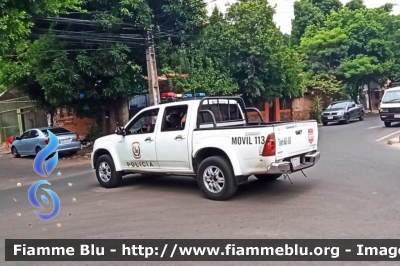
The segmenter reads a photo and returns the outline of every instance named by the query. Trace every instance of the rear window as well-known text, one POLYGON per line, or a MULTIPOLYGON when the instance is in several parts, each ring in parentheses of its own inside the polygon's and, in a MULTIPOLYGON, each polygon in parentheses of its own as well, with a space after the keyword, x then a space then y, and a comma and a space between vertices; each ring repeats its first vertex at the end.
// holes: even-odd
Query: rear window
MULTIPOLYGON (((201 106, 202 111, 203 110, 209 110, 214 114, 216 121, 217 122, 238 121, 240 121, 244 119, 240 110, 237 104, 205 104, 201 106)), ((200 113, 200 123, 212 123, 212 118, 210 114, 208 113, 200 113)))
MULTIPOLYGON (((52 129, 47 129, 50 131, 54 134, 57 135, 55 134, 67 133, 71 132, 63 128, 50 128, 52 129)), ((43 130, 42 131, 47 137, 48 133, 47 135, 47 130, 43 130)))

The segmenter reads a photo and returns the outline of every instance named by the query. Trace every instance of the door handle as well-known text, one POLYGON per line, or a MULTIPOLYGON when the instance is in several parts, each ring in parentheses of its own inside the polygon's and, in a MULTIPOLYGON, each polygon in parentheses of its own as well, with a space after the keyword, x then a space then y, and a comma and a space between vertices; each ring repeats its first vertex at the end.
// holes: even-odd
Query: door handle
POLYGON ((152 142, 153 140, 152 141, 151 137, 149 137, 145 139, 145 142, 152 142))
POLYGON ((180 140, 185 139, 185 136, 179 135, 175 137, 175 140, 180 140))

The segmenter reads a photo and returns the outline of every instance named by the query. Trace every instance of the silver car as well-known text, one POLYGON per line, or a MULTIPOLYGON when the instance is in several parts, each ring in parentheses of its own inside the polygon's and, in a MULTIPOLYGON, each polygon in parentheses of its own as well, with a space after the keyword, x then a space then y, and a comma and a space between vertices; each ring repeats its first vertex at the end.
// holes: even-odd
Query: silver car
POLYGON ((57 151, 62 152, 68 152, 74 155, 81 147, 81 143, 79 135, 71 132, 64 128, 60 127, 43 127, 37 128, 30 129, 23 133, 20 137, 16 137, 12 144, 11 149, 12 154, 16 158, 20 157, 20 155, 35 155, 48 144, 49 140, 47 130, 51 132, 58 138, 59 142, 58 146, 57 151))

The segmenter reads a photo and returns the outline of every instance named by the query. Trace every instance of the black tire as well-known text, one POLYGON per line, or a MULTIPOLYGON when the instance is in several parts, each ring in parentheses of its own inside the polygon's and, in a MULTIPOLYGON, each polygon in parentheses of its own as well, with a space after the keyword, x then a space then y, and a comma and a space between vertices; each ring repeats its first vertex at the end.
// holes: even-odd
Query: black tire
POLYGON ((272 181, 274 181, 283 175, 281 174, 259 174, 257 175, 253 175, 260 181, 267 182, 272 181))
POLYGON ((362 112, 359 118, 360 121, 363 121, 364 119, 364 112, 362 112))
POLYGON ((345 124, 349 124, 350 122, 350 115, 348 114, 346 114, 346 117, 345 124))
POLYGON ((384 122, 385 127, 390 127, 391 126, 391 122, 384 122))
POLYGON ((36 156, 41 150, 41 148, 40 147, 36 147, 36 150, 35 148, 36 156))
POLYGON ((106 154, 99 157, 96 162, 96 176, 98 181, 102 187, 107 188, 114 188, 119 186, 121 182, 122 178, 122 174, 116 172, 114 163, 111 156, 108 154, 106 154), (101 175, 100 176, 100 172, 109 176, 108 180, 108 182, 106 177, 101 175), (109 172, 109 175, 106 174, 109 172))
POLYGON ((20 154, 19 154, 17 149, 16 149, 14 145, 11 149, 12 155, 13 153, 14 158, 20 158, 20 154))
POLYGON ((70 151, 69 153, 70 155, 74 155, 77 154, 78 151, 77 150, 75 151, 70 151))
POLYGON ((212 200, 221 201, 228 199, 236 193, 238 187, 232 167, 229 160, 227 158, 219 156, 213 156, 207 158, 202 161, 199 167, 197 174, 197 179, 200 189, 205 196, 207 198, 212 200), (207 178, 202 176, 205 175, 208 168, 214 174, 216 170, 221 171, 217 174, 223 179, 222 189, 220 183, 216 182, 216 177, 214 176, 208 179, 210 182, 207 182, 207 178), (211 181, 214 186, 219 186, 217 187, 222 190, 212 192, 213 189, 209 188, 205 183, 210 184, 211 181))
POLYGON ((328 122, 322 122, 323 126, 327 126, 328 124, 328 122))

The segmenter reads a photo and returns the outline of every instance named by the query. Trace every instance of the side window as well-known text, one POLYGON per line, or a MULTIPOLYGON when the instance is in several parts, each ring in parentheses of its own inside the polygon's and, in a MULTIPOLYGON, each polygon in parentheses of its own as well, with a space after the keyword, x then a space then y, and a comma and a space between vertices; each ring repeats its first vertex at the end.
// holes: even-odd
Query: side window
MULTIPOLYGON (((214 115, 217 123, 220 122, 230 122, 234 121, 243 120, 244 119, 237 104, 209 104, 211 105, 206 104, 208 105, 204 105, 200 108, 203 110, 210 110, 214 115)), ((200 123, 212 123, 212 118, 210 114, 208 113, 203 113, 201 114, 200 115, 200 123)))
POLYGON ((137 117, 128 125, 126 129, 125 129, 128 135, 135 134, 140 134, 153 133, 155 128, 157 118, 159 110, 159 108, 155 108, 157 109, 152 109, 144 112, 142 113, 137 117))
POLYGON ((34 138, 39 136, 39 134, 37 130, 31 130, 29 136, 29 138, 34 138))
POLYGON ((20 139, 23 140, 21 139, 25 139, 29 138, 30 130, 27 131, 21 135, 20 139))
POLYGON ((188 109, 188 105, 180 105, 178 106, 168 107, 165 109, 161 131, 161 132, 176 131, 180 131, 185 129, 186 121, 186 117, 188 109))

